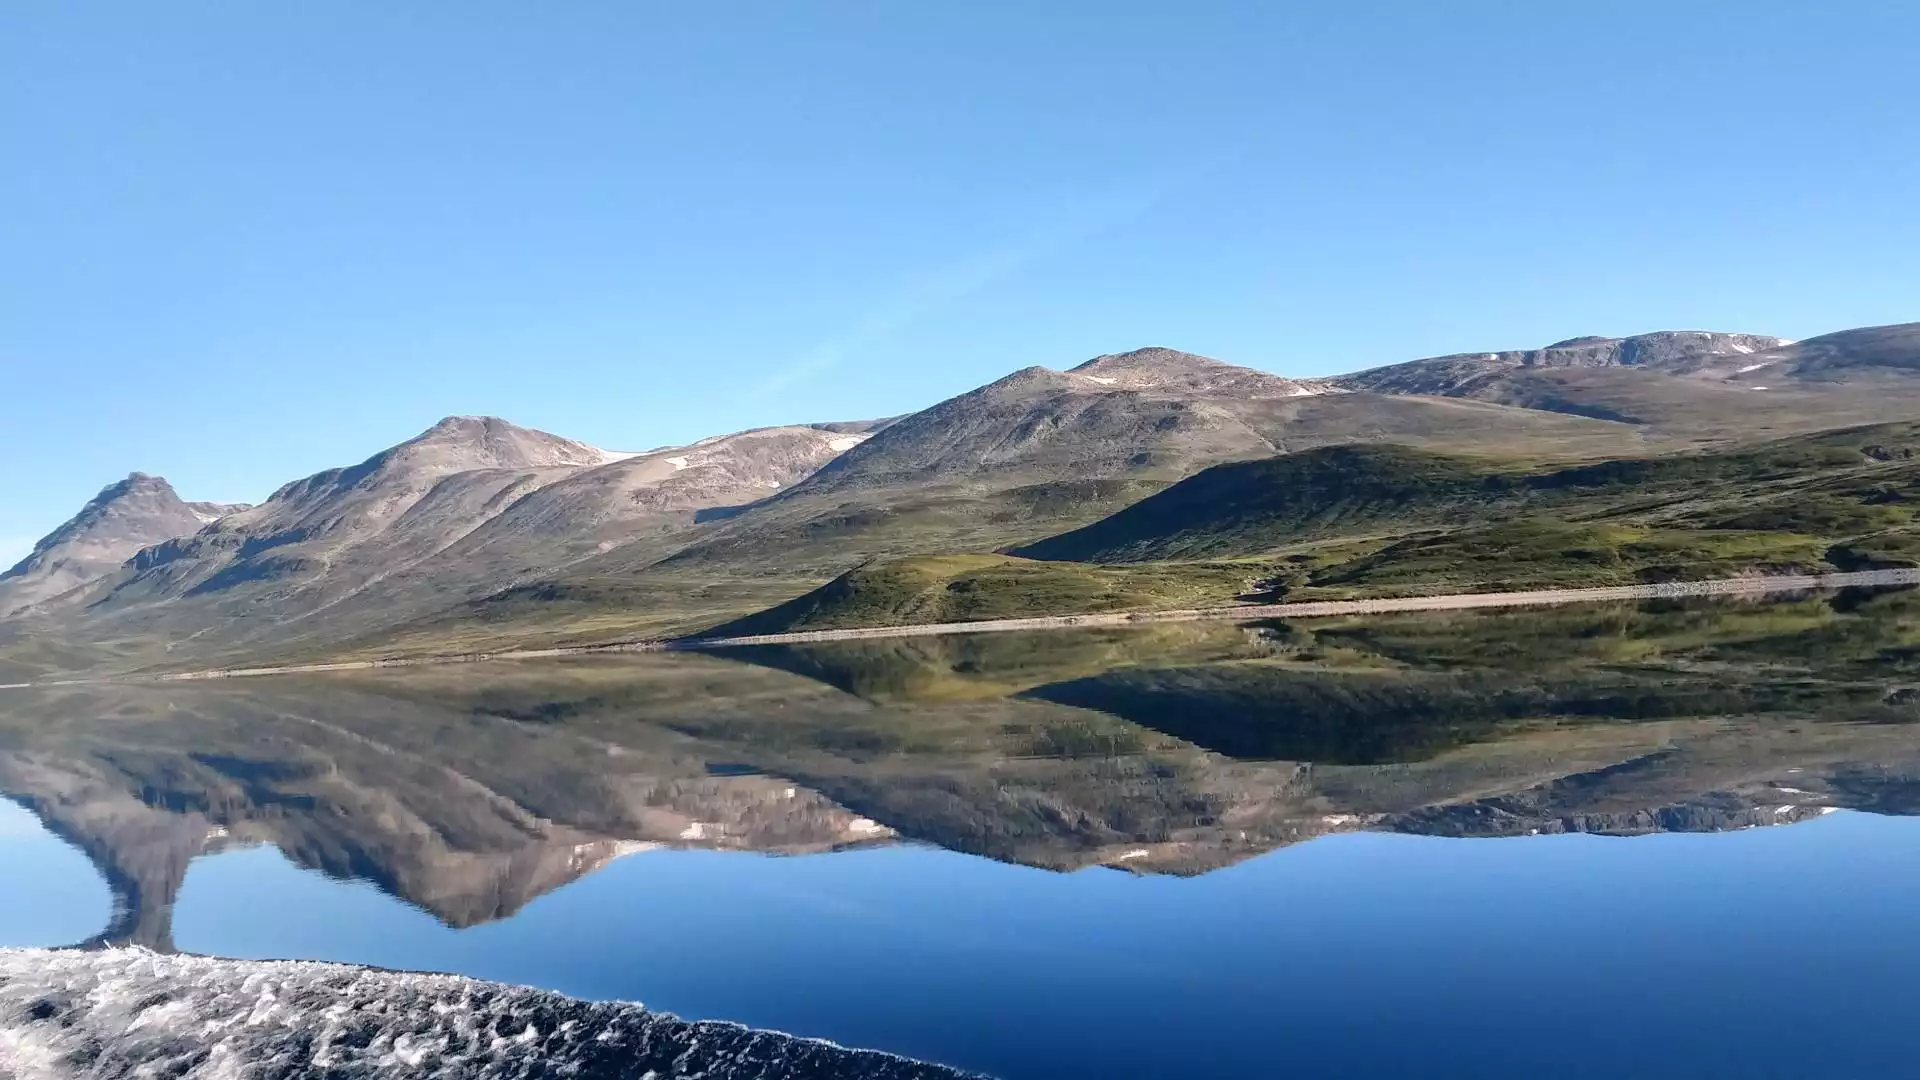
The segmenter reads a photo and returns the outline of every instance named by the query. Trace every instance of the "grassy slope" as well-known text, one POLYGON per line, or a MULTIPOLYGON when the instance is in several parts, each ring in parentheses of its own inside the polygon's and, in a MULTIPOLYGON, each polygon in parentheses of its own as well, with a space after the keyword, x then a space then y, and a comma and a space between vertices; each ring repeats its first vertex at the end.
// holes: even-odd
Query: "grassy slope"
POLYGON ((1407 539, 1386 546, 1377 552, 1310 572, 1293 590, 1301 599, 1429 592, 1599 587, 1662 580, 1693 580, 1733 576, 1744 573, 1793 573, 1831 569, 1825 554, 1831 544, 1827 539, 1786 532, 1654 528, 1634 523, 1568 523, 1545 518, 1524 518, 1505 523, 1407 539))
MULTIPOLYGON (((1910 473, 1910 456, 1920 452, 1920 423, 1855 428, 1734 451, 1622 459, 1555 469, 1522 469, 1404 447, 1358 446, 1324 448, 1268 460, 1215 466, 1092 525, 1014 550, 1027 557, 1090 562, 1122 562, 1256 555, 1310 538, 1380 531, 1404 533, 1414 526, 1492 520, 1527 512, 1574 518, 1666 499, 1701 500, 1710 497, 1760 505, 1781 495, 1856 505, 1910 473)), ((1905 520, 1898 510, 1881 510, 1878 517, 1890 526, 1905 520)), ((1777 531, 1781 526, 1751 523, 1732 527, 1777 531)))
POLYGON ((1398 446, 1333 447, 1261 461, 1216 466, 1091 526, 1015 551, 1049 562, 989 555, 910 558, 873 562, 793 601, 722 627, 721 632, 755 633, 1228 604, 1258 583, 1297 599, 1602 585, 1920 563, 1920 423, 1848 429, 1730 452, 1613 460, 1563 469, 1520 469, 1398 446))
POLYGON ((1242 564, 1191 564, 1112 567, 1038 562, 998 555, 944 555, 881 560, 854 569, 818 589, 769 610, 714 628, 713 635, 728 635, 1009 618, 1062 613, 1181 608, 1241 593, 1259 574, 1257 568, 1242 564))
POLYGON ((1489 483, 1495 473, 1472 461, 1404 446, 1359 445, 1322 448, 1268 459, 1215 466, 1092 525, 1013 550, 1034 559, 1108 563, 1242 556, 1268 551, 1284 543, 1321 536, 1349 534, 1388 524, 1398 531, 1413 522, 1435 522, 1515 497, 1489 483))
POLYGON ((596 645, 689 635, 750 610, 771 606, 822 583, 819 578, 775 577, 716 580, 693 574, 664 574, 647 576, 607 575, 516 587, 460 606, 442 615, 338 643, 284 649, 274 654, 274 662, 294 663, 491 652, 596 645))

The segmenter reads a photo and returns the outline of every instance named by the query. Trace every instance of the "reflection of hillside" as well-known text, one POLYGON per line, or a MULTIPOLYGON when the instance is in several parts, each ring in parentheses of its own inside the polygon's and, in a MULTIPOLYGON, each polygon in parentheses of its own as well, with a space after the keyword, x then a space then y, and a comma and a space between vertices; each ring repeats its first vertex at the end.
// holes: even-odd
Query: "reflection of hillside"
POLYGON ((1239 765, 1123 721, 1081 710, 1005 698, 908 704, 874 703, 774 668, 707 656, 656 655, 493 667, 481 689, 468 689, 451 670, 390 672, 378 681, 385 691, 424 701, 473 701, 501 715, 540 716, 571 731, 612 740, 671 736, 684 753, 701 756, 715 771, 765 773, 787 778, 912 839, 998 859, 1064 869, 1096 863, 1153 846, 1153 857, 1130 860, 1128 865, 1196 870, 1217 866, 1298 838, 1290 813, 1295 766, 1239 765))
POLYGON ((1258 634, 1238 626, 1205 622, 1150 625, 1135 629, 1091 629, 1066 633, 1051 631, 889 638, 830 643, 730 648, 724 657, 803 675, 870 701, 932 703, 1000 698, 1035 686, 1140 664, 1163 665, 1184 660, 1217 660, 1266 655, 1270 650, 1258 634))
POLYGON ((1184 668, 1130 670, 1036 688, 1028 693, 1034 698, 1109 713, 1237 758, 1302 760, 1338 765, 1367 765, 1411 762, 1508 733, 1525 721, 1562 717, 1609 722, 1783 711, 1799 699, 1790 690, 1707 681, 1679 683, 1599 675, 1556 679, 1525 675, 1496 678, 1480 672, 1457 676, 1422 673, 1343 673, 1258 663, 1233 663, 1184 668))
POLYGON ((1058 871, 1103 864, 1147 872, 1197 874, 1328 832, 1367 828, 1451 835, 1712 830, 1787 823, 1841 806, 1904 814, 1920 807, 1920 739, 1911 690, 1886 678, 1908 665, 1906 597, 1854 598, 1777 604, 1383 619, 1128 637, 1123 633, 859 643, 734 655, 644 654, 139 688, 69 689, 0 699, 0 787, 87 853, 112 885, 121 910, 104 938, 167 947, 168 909, 190 858, 224 844, 269 843, 302 866, 371 882, 459 927, 502 917, 624 853, 655 844, 804 854, 894 837, 1058 871))
POLYGON ((799 853, 882 839, 886 830, 783 780, 762 776, 714 776, 701 760, 664 751, 586 741, 556 729, 330 687, 303 687, 285 695, 225 687, 105 692, 40 700, 31 723, 15 719, 0 732, 0 786, 91 857, 111 885, 121 914, 107 937, 163 948, 169 943, 166 914, 191 858, 227 843, 270 843, 296 863, 337 877, 364 879, 458 927, 509 916, 534 898, 585 875, 619 855, 659 845, 799 853))
POLYGON ((50 832, 78 848, 94 865, 107 885, 113 902, 111 921, 89 944, 139 945, 160 951, 172 950, 172 910, 190 860, 205 851, 215 830, 199 815, 173 813, 148 806, 127 790, 109 784, 83 769, 70 771, 66 763, 41 761, 9 754, 0 757, 0 788, 38 817, 50 832))
POLYGON ((1545 721, 1630 722, 1692 717, 1761 715, 1900 720, 1907 710, 1888 704, 1887 676, 1898 671, 1918 636, 1909 630, 1913 593, 1865 597, 1845 595, 1770 604, 1623 605, 1582 609, 1376 618, 1268 627, 1270 657, 1136 666, 1032 687, 1028 697, 1109 713, 1234 757, 1359 765, 1417 761, 1545 721))
MULTIPOLYGON (((1529 813, 1511 812, 1507 831, 1646 831, 1635 816, 1651 815, 1679 829, 1751 824, 1744 809, 1840 805, 1751 785, 1730 794, 1717 788, 1746 776, 1711 764, 1726 756, 1756 775, 1799 767, 1799 754, 1830 735, 1862 761, 1902 759, 1912 742, 1902 728, 1843 724, 1741 756, 1751 733, 1814 717, 1896 719, 1884 686, 1838 655, 1812 673, 1769 662, 1764 673, 1726 659, 1769 635, 1818 633, 1879 646, 1900 628, 1898 596, 1863 605, 1841 597, 1776 605, 1699 605, 1317 623, 1300 626, 1184 628, 1178 636, 1121 631, 840 643, 743 652, 747 662, 705 709, 689 710, 671 695, 612 692, 624 681, 656 686, 676 660, 550 669, 512 684, 490 680, 489 697, 587 722, 606 710, 672 728, 721 759, 793 778, 909 837, 996 858, 1061 869, 1119 860, 1134 868, 1194 873, 1337 828, 1418 826, 1417 811, 1550 788, 1529 813), (1617 803, 1599 804, 1578 778, 1666 753, 1680 765, 1676 783, 1642 772, 1617 803), (1108 693, 1069 701, 1069 688, 1108 693), (1495 659, 1474 666, 1468 649, 1495 659), (806 676, 783 681, 770 668, 806 676)), ((1827 746, 1821 768, 1846 757, 1827 746)))
POLYGON ((1663 725, 1664 743, 1618 763, 1417 808, 1389 817, 1382 824, 1397 831, 1456 836, 1505 836, 1538 833, 1587 832, 1626 835, 1674 831, 1715 831, 1792 823, 1838 809, 1905 814, 1920 808, 1920 733, 1906 727, 1872 723, 1819 723, 1788 725, 1762 720, 1720 723, 1697 721, 1663 725))

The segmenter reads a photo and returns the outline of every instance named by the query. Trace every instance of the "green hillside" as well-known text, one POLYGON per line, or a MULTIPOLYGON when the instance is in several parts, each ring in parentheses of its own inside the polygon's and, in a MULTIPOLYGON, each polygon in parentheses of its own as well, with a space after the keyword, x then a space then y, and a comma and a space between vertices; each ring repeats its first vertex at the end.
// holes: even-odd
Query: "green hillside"
POLYGON ((1094 524, 1014 550, 1015 555, 1045 560, 1110 563, 1253 556, 1326 537, 1404 534, 1416 529, 1485 525, 1533 514, 1571 521, 1619 516, 1645 523, 1852 538, 1903 527, 1912 520, 1906 490, 1920 479, 1920 424, 1871 426, 1790 439, 1735 451, 1620 459, 1548 470, 1503 468, 1487 462, 1398 446, 1327 447, 1277 458, 1213 467, 1094 524))
POLYGON ((1260 574, 1258 567, 1244 564, 1188 564, 1115 567, 1039 562, 1000 555, 943 555, 880 560, 863 565, 806 594, 762 612, 713 628, 706 636, 726 636, 1132 610, 1173 609, 1219 603, 1246 590, 1260 574))
POLYGON ((1284 456, 1214 466, 1089 526, 1013 550, 1015 554, 1032 559, 1110 563, 1250 555, 1313 537, 1362 532, 1385 526, 1398 530, 1410 524, 1438 522, 1518 497, 1497 475, 1471 460, 1400 445, 1371 444, 1318 448, 1284 456))
POLYGON ((1237 600, 1319 599, 1555 588, 1920 565, 1920 423, 1865 427, 1783 440, 1736 451, 1618 459, 1571 467, 1526 468, 1390 445, 1339 446, 1207 469, 1093 525, 1000 555, 917 556, 872 561, 795 600, 716 628, 712 634, 744 634, 1227 605, 1237 600))

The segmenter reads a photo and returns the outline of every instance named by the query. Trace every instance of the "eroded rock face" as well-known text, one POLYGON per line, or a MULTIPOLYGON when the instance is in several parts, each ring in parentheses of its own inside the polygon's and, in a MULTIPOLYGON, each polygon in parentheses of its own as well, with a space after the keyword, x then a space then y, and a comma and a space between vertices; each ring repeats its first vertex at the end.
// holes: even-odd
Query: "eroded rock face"
POLYGON ((92 601, 107 608, 262 588, 278 589, 283 614, 336 596, 441 550, 520 497, 571 474, 621 459, 622 455, 490 417, 449 417, 421 434, 351 467, 331 469, 283 486, 259 506, 224 518, 200 534, 147 548, 131 565, 132 575, 92 601), (321 595, 299 598, 286 594, 303 585, 321 595))
POLYGON ((0 618, 48 601, 110 574, 143 548, 190 535, 226 515, 246 508, 242 505, 183 501, 165 479, 137 472, 103 489, 78 514, 39 542, 29 556, 0 575, 0 618))
POLYGON ((244 1076, 262 1080, 322 1076, 341 1078, 525 1078, 702 1077, 711 1080, 944 1080, 965 1075, 943 1067, 725 1023, 685 1021, 632 1004, 583 1002, 547 992, 450 976, 399 973, 320 963, 240 961, 161 955, 136 948, 94 951, 0 950, 0 1075, 25 1080, 160 1075, 192 1080, 244 1076))

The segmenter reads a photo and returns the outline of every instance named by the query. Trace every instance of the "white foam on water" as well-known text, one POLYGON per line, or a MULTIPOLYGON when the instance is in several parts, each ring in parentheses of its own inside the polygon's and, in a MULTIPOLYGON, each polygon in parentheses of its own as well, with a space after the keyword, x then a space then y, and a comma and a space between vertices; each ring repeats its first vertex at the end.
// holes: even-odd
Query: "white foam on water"
POLYGON ((650 1075, 728 1080, 787 1080, 830 1076, 861 1080, 947 1080, 964 1075, 939 1066, 726 1023, 688 1022, 629 1003, 587 1003, 548 992, 446 975, 415 974, 297 961, 238 961, 120 949, 92 951, 0 949, 0 1075, 13 1080, 82 1080, 97 1077, 172 1077, 181 1080, 299 1080, 324 1073, 365 1080, 436 1078, 479 1080, 568 1075, 583 1080, 650 1075))

